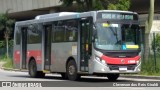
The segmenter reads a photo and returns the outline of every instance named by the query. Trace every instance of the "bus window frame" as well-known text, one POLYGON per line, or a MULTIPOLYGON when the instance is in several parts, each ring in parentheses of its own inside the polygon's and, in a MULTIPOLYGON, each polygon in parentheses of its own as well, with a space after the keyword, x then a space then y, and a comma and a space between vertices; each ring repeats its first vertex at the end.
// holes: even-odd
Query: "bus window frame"
POLYGON ((79 19, 68 19, 64 20, 54 21, 52 27, 52 38, 51 36, 52 40, 52 43, 56 43, 69 42, 78 42, 78 37, 79 23, 79 19), (66 26, 64 25, 68 25, 65 23, 71 21, 73 20, 77 23, 76 28, 77 29, 75 33, 75 39, 73 40, 67 40, 67 39, 66 36, 67 38, 66 32, 67 34, 66 30, 66 26), (62 25, 63 27, 63 24, 65 29, 63 30, 64 32, 64 36, 62 41, 55 41, 55 31, 56 33, 55 27, 57 27, 59 22, 63 22, 62 25))

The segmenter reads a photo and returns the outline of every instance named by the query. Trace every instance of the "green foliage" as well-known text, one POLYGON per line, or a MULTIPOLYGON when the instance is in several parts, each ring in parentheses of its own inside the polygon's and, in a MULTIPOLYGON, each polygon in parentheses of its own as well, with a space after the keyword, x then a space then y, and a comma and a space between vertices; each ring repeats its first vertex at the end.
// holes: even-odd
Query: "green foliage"
MULTIPOLYGON (((13 30, 13 26, 15 22, 15 20, 11 19, 8 17, 8 13, 4 13, 6 14, 0 14, 0 30, 4 30, 4 34, 5 33, 10 35, 12 30, 13 30)), ((5 36, 4 35, 4 37, 5 37, 5 36)))
POLYGON ((131 4, 130 0, 115 0, 116 2, 111 3, 108 5, 108 9, 113 10, 123 10, 127 11, 130 7, 131 4))
POLYGON ((0 57, 0 61, 4 61, 6 57, 6 55, 1 55, 0 57))
POLYGON ((8 55, 4 55, 0 57, 0 61, 3 62, 4 62, 3 67, 8 68, 13 68, 13 60, 10 58, 6 56, 8 55))
POLYGON ((3 67, 8 68, 13 68, 13 60, 10 58, 5 58, 2 60, 6 63, 3 65, 3 67))
POLYGON ((4 47, 5 46, 5 42, 4 41, 0 41, 0 48, 4 47))
POLYGON ((9 47, 13 47, 14 42, 13 38, 12 40, 9 40, 9 47))
POLYGON ((72 6, 74 2, 76 2, 79 10, 82 11, 98 10, 104 9, 117 10, 128 10, 130 7, 130 0, 113 0, 115 1, 111 0, 61 0, 59 1, 63 3, 63 6, 68 7, 68 6, 72 6))
POLYGON ((61 0, 59 1, 64 3, 61 5, 66 6, 70 6, 74 3, 72 2, 76 0, 61 0))
POLYGON ((141 73, 139 74, 146 75, 160 75, 160 56, 157 55, 156 60, 156 66, 154 64, 154 57, 152 54, 149 58, 149 60, 144 62, 142 60, 141 73), (156 71, 155 69, 156 68, 156 71))
POLYGON ((93 10, 98 10, 105 9, 105 7, 103 7, 102 2, 99 0, 95 0, 95 2, 93 4, 93 10))
POLYGON ((108 9, 112 10, 116 10, 117 8, 117 6, 111 3, 111 4, 108 5, 108 9))
POLYGON ((71 6, 72 6, 74 2, 76 2, 78 7, 78 11, 86 11, 91 10, 94 8, 92 6, 94 5, 92 3, 94 2, 91 2, 95 0, 60 0, 61 3, 62 1, 62 6, 66 7, 71 6))
MULTIPOLYGON (((4 48, 6 44, 5 41, 0 41, 0 48, 4 48)), ((13 47, 14 40, 13 39, 8 41, 10 42, 8 43, 9 45, 9 47, 13 47)))
POLYGON ((156 34, 155 39, 155 48, 154 45, 154 40, 152 40, 152 50, 154 50, 154 48, 159 55, 160 53, 160 34, 156 34))
POLYGON ((13 28, 15 21, 14 19, 10 19, 8 15, 8 11, 10 10, 7 10, 6 13, 2 14, 0 14, 0 32, 1 30, 4 34, 4 36, 6 43, 6 49, 7 57, 9 56, 8 52, 9 54, 8 50, 9 46, 8 43, 10 36, 13 31, 13 28))

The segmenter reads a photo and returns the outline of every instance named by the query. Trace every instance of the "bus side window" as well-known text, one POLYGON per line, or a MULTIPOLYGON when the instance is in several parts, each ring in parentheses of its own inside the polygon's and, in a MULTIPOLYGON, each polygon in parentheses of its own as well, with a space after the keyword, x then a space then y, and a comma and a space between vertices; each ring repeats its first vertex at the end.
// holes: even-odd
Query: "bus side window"
POLYGON ((54 22, 53 29, 53 35, 52 39, 53 37, 53 42, 70 42, 77 41, 77 38, 78 34, 77 36, 78 30, 78 21, 76 20, 64 20, 66 21, 62 21, 54 22))
POLYGON ((41 30, 39 30, 37 25, 34 25, 30 26, 28 29, 27 27, 28 39, 28 44, 34 44, 41 43, 41 35, 42 37, 41 33, 42 34, 41 30))
POLYGON ((53 42, 64 42, 65 26, 64 28, 62 21, 59 21, 57 24, 56 22, 53 28, 53 42))
POLYGON ((65 27, 66 33, 65 32, 66 36, 65 34, 66 38, 65 36, 67 42, 77 41, 78 27, 78 21, 76 20, 68 20, 67 22, 66 20, 65 26, 66 24, 66 29, 65 27))

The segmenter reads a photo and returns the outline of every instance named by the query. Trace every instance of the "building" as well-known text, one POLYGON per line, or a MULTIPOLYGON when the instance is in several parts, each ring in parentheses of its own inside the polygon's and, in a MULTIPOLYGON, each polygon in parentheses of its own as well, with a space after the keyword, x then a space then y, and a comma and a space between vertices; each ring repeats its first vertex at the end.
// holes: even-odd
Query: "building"
POLYGON ((18 20, 24 20, 31 19, 38 15, 43 14, 51 13, 52 12, 57 12, 61 10, 59 10, 61 3, 58 1, 60 0, 0 0, 0 13, 2 13, 7 12, 5 11, 9 9, 9 13, 11 18, 14 18, 18 20))

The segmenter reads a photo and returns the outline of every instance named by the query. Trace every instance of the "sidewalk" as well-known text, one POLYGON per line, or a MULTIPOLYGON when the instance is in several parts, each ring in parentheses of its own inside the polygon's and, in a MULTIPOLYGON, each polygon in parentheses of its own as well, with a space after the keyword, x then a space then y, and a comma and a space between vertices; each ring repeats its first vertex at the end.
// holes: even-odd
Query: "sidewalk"
POLYGON ((120 77, 126 78, 130 78, 143 79, 153 79, 160 80, 160 76, 152 76, 140 75, 120 75, 120 77))

